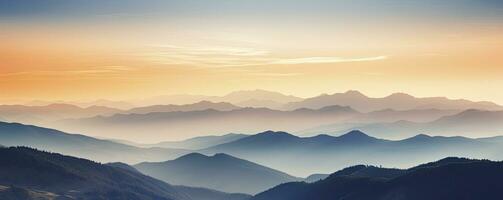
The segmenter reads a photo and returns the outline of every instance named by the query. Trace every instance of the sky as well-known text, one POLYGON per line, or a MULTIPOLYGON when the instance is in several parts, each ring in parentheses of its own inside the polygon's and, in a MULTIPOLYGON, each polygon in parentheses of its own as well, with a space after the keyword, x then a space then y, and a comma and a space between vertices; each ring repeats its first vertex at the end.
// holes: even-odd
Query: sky
POLYGON ((358 90, 370 96, 385 96, 394 92, 404 92, 417 96, 443 96, 476 100, 489 100, 503 105, 503 1, 495 0, 351 0, 124 0, 0 0, 0 101, 17 100, 55 100, 132 99, 169 94, 192 94, 221 95, 238 90, 264 89, 305 97, 351 90, 358 90))

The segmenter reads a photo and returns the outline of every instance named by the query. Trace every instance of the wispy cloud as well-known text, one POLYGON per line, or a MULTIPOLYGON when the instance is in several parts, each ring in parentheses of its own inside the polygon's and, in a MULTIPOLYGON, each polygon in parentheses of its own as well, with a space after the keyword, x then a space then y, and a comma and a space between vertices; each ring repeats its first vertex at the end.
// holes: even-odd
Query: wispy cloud
POLYGON ((300 58, 286 59, 282 59, 271 62, 271 64, 315 64, 334 63, 355 62, 375 61, 387 59, 389 57, 385 56, 376 56, 374 57, 367 57, 353 58, 331 57, 310 57, 300 58))
POLYGON ((216 68, 241 67, 279 65, 319 64, 341 63, 350 62, 364 62, 388 59, 388 56, 356 57, 357 58, 334 57, 301 57, 289 58, 272 56, 271 52, 267 50, 253 48, 216 46, 212 47, 200 46, 188 46, 166 45, 153 45, 157 48, 153 51, 143 55, 152 62, 167 65, 187 65, 199 67, 216 68))
POLYGON ((4 73, 0 73, 0 77, 4 77, 27 76, 53 76, 76 75, 108 75, 110 74, 134 70, 135 68, 127 66, 101 66, 97 67, 79 67, 79 69, 59 70, 43 70, 21 71, 4 73))
POLYGON ((270 73, 264 72, 260 72, 258 73, 249 73, 249 75, 258 76, 275 77, 286 77, 299 76, 304 74, 302 73, 270 73))

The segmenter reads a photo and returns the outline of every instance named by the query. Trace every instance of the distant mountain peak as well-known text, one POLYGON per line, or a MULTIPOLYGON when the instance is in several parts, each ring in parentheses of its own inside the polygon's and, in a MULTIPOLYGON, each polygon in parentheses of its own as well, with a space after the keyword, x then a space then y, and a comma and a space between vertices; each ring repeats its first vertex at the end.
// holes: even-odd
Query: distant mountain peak
POLYGON ((414 138, 432 138, 432 137, 426 134, 419 134, 413 137, 414 138))
MULTIPOLYGON (((174 160, 177 161, 186 160, 203 159, 209 158, 210 157, 203 154, 199 153, 191 153, 184 155, 174 160)), ((167 162, 169 162, 168 160, 167 162)))
POLYGON ((389 98, 395 98, 399 99, 412 98, 416 98, 413 96, 406 93, 398 92, 397 93, 393 93, 390 95, 386 97, 389 98))
POLYGON ((239 159, 237 158, 232 156, 224 153, 217 153, 212 156, 210 157, 217 159, 239 159))
POLYGON ((265 137, 263 136, 270 137, 268 136, 277 137, 297 137, 293 135, 286 132, 280 131, 275 131, 269 130, 261 133, 259 133, 254 136, 258 136, 265 137))
POLYGON ((418 135, 402 140, 403 141, 410 142, 427 141, 428 141, 434 138, 434 137, 424 134, 418 134, 418 135))
POLYGON ((368 97, 359 91, 355 90, 349 90, 344 93, 343 94, 354 97, 368 97))
POLYGON ((190 162, 199 161, 218 160, 240 160, 240 159, 224 153, 217 153, 212 156, 205 155, 200 153, 189 153, 174 160, 168 161, 166 161, 167 163, 172 162, 178 162, 185 161, 190 162))
POLYGON ((370 136, 366 134, 359 130, 355 130, 351 131, 347 133, 340 136, 338 137, 341 138, 371 138, 370 136))

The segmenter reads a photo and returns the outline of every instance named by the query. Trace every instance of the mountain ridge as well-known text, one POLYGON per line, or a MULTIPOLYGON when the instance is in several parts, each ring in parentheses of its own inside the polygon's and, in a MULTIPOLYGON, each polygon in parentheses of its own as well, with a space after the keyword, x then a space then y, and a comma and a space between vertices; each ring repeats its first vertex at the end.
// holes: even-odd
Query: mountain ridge
POLYGON ((419 98, 403 93, 394 93, 385 97, 377 98, 369 97, 358 91, 351 90, 344 93, 335 93, 331 95, 322 95, 306 99, 302 101, 289 103, 284 106, 283 109, 291 110, 299 108, 309 108, 318 109, 325 106, 334 105, 349 106, 361 112, 369 112, 386 109, 404 110, 419 109, 442 109, 446 110, 453 109, 457 110, 476 109, 499 110, 503 109, 501 105, 486 101, 480 101, 476 102, 463 99, 449 99, 445 97, 425 97, 419 98))
POLYGON ((431 199, 435 200, 454 199, 496 199, 503 194, 501 185, 497 184, 502 177, 503 163, 484 160, 474 160, 459 158, 446 158, 441 160, 418 166, 405 170, 380 168, 362 165, 349 167, 331 174, 328 178, 312 183, 286 183, 254 196, 251 200, 302 200, 315 199, 324 200, 333 199, 362 200, 385 199, 408 200, 431 199))

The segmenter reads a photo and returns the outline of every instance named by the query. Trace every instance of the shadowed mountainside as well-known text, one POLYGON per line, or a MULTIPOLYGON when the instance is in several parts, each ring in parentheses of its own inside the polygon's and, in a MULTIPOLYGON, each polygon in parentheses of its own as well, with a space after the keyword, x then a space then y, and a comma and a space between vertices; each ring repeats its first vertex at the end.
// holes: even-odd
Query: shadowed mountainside
POLYGON ((435 162, 405 170, 380 168, 369 166, 355 166, 339 171, 320 181, 311 184, 300 182, 283 184, 255 196, 251 200, 307 200, 311 199, 324 200, 351 200, 355 199, 362 200, 421 200, 426 199, 437 200, 480 199, 499 199, 503 194, 503 186, 499 183, 503 176, 503 163, 484 160, 472 160, 456 158, 448 158, 435 162))
POLYGON ((13 148, 0 148, 0 197, 6 200, 10 198, 15 200, 24 199, 97 199, 136 199, 141 200, 145 199, 160 200, 166 199, 173 200, 247 200, 249 196, 241 194, 229 194, 203 188, 193 188, 182 186, 173 186, 142 174, 125 164, 116 163, 108 165, 104 165, 87 160, 66 156, 59 154, 44 152, 33 149, 21 147, 13 148))
POLYGON ((93 199, 142 199, 190 200, 187 196, 179 192, 170 185, 146 176, 140 174, 117 168, 103 165, 86 160, 52 153, 48 153, 26 148, 0 148, 0 185, 12 185, 49 192, 61 196, 67 196, 76 198, 93 199))

